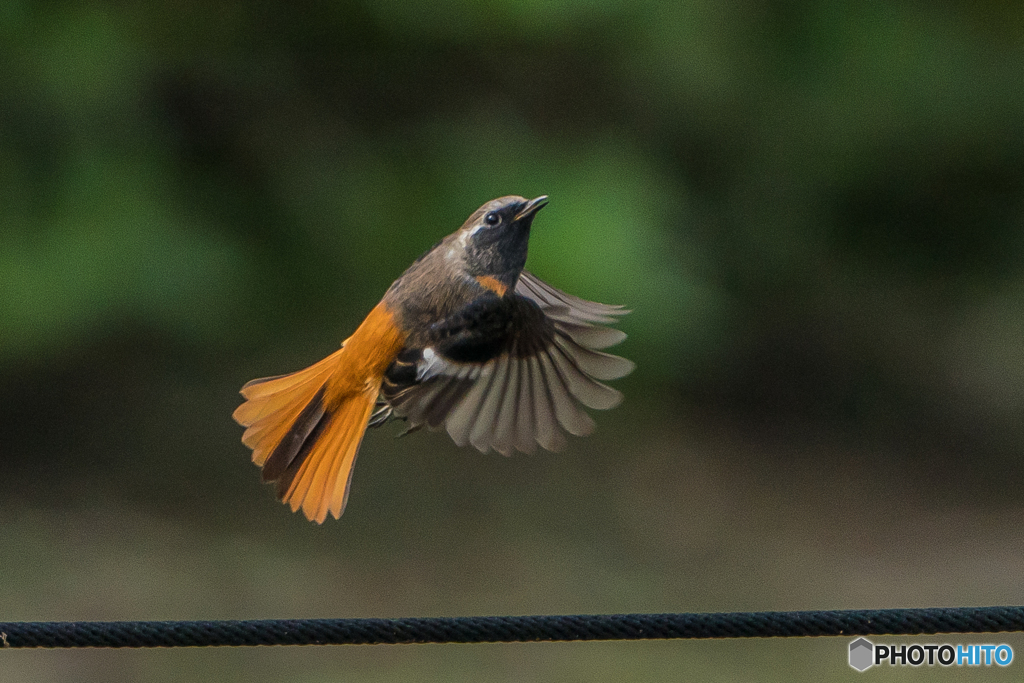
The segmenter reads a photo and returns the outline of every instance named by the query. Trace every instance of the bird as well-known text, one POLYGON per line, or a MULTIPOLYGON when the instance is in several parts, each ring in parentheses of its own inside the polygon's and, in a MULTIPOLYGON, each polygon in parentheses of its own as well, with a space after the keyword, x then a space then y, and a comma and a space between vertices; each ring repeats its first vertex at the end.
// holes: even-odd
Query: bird
POLYGON ((531 225, 549 197, 504 196, 483 204, 457 229, 419 257, 393 284, 341 348, 315 364, 294 373, 249 381, 239 390, 245 400, 232 415, 245 429, 242 439, 266 483, 275 483, 277 498, 319 525, 330 515, 339 519, 347 504, 356 457, 366 430, 394 419, 407 421, 405 434, 422 428, 446 430, 456 444, 508 455, 515 451, 533 453, 538 445, 549 451, 559 451, 567 444, 566 433, 581 437, 592 432, 596 423, 582 407, 608 410, 621 402, 622 393, 602 383, 629 375, 635 364, 602 350, 626 339, 623 331, 608 326, 628 311, 623 306, 595 303, 560 291, 525 270, 531 225))

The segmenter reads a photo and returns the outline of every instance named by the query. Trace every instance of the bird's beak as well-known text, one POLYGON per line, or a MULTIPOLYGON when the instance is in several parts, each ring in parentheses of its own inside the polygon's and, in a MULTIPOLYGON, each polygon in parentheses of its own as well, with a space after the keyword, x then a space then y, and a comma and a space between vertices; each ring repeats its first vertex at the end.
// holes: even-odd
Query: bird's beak
POLYGON ((514 220, 518 221, 528 217, 531 217, 548 203, 548 198, 546 195, 538 197, 527 202, 516 215, 514 220))

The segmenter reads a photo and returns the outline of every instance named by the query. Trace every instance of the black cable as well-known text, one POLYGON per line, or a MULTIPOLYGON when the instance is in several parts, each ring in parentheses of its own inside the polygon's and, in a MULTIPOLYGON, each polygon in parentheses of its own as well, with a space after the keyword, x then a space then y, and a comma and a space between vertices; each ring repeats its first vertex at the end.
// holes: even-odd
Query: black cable
POLYGON ((985 633, 1024 631, 1024 607, 990 607, 822 611, 539 616, 458 617, 382 619, 317 619, 226 621, 16 622, 0 623, 0 648, 149 647, 365 644, 456 643, 666 639, 887 635, 911 635, 945 633, 985 633))

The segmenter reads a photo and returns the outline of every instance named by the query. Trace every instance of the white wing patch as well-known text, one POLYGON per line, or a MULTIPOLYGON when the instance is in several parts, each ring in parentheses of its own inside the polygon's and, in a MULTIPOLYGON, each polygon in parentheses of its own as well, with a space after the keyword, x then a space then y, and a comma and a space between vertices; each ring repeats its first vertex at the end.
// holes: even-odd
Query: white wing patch
POLYGON ((437 375, 443 374, 448 364, 439 356, 435 352, 433 348, 428 347, 423 350, 422 355, 422 360, 416 365, 416 379, 421 382, 437 375))

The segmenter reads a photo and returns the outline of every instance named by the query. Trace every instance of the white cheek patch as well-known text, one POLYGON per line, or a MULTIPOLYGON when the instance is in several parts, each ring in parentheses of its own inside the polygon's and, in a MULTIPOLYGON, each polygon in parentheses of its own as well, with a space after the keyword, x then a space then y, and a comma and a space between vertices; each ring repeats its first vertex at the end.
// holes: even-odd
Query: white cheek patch
POLYGON ((446 253, 446 258, 449 260, 453 260, 459 258, 467 249, 469 240, 482 226, 478 225, 471 230, 460 234, 457 239, 458 249, 454 246, 449 247, 446 253))

